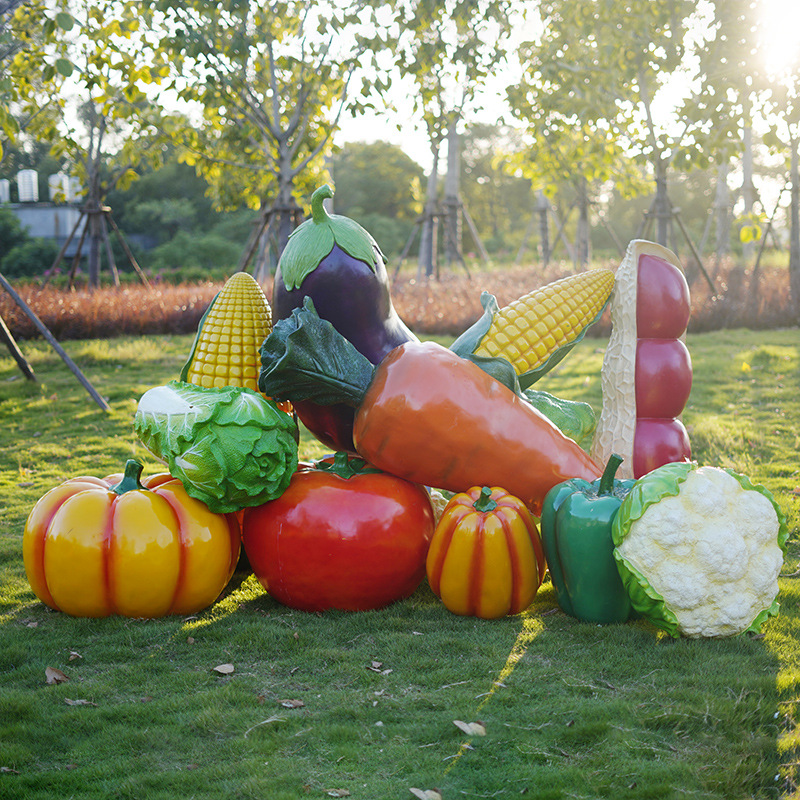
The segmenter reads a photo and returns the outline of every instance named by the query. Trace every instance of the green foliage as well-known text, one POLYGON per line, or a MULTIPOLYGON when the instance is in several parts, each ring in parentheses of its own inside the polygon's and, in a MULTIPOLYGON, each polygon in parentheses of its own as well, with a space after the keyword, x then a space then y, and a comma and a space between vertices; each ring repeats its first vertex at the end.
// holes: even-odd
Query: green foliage
MULTIPOLYGON (((356 111, 362 104, 350 85, 356 65, 366 55, 358 33, 369 21, 370 3, 354 0, 334 9, 304 0, 271 3, 268 8, 251 1, 226 5, 201 0, 190 7, 181 2, 148 2, 143 5, 158 8, 165 20, 158 48, 171 63, 170 85, 182 99, 203 107, 202 122, 173 119, 170 132, 181 147, 183 162, 195 166, 208 182, 217 208, 260 207, 267 197, 278 197, 280 206, 312 192, 322 169, 322 157, 346 102, 356 111)), ((366 73, 361 73, 365 88, 367 84, 366 73)))
POLYGON ((215 233, 201 235, 180 230, 172 239, 156 247, 148 253, 145 260, 150 269, 157 271, 167 269, 193 267, 205 269, 217 267, 228 267, 232 272, 241 254, 241 247, 215 233))
POLYGON ((0 269, 8 278, 37 276, 41 275, 54 263, 59 251, 59 247, 54 240, 36 237, 29 238, 13 247, 0 258, 0 269))
POLYGON ((539 40, 523 45, 519 52, 524 68, 523 80, 509 89, 509 100, 516 116, 528 125, 531 142, 527 172, 539 185, 557 180, 558 175, 579 176, 592 184, 594 193, 602 182, 612 179, 623 194, 632 195, 645 188, 639 168, 649 165, 658 179, 670 163, 682 169, 708 166, 710 150, 702 132, 707 122, 683 108, 674 113, 657 103, 669 86, 684 86, 684 100, 690 92, 696 69, 687 55, 692 45, 688 32, 699 23, 691 15, 701 13, 692 2, 651 2, 644 0, 585 4, 579 0, 549 0, 540 6, 545 29, 539 40))
POLYGON ((383 142, 366 143, 354 142, 343 146, 331 158, 331 170, 335 194, 334 207, 335 213, 355 218, 363 225, 362 217, 367 214, 407 223, 416 221, 422 209, 420 200, 421 186, 424 176, 422 168, 417 164, 397 146, 383 142))
POLYGON ((423 116, 432 147, 438 146, 452 121, 461 118, 467 109, 475 106, 477 96, 483 83, 502 62, 506 54, 507 39, 512 27, 512 5, 501 0, 481 0, 474 2, 459 0, 436 0, 420 3, 406 1, 391 4, 395 34, 389 37, 395 65, 401 74, 411 78, 415 86, 414 103, 417 111, 423 116))
POLYGON ((0 269, 2 269, 2 264, 3 260, 10 250, 23 243, 29 238, 27 232, 22 226, 17 216, 9 209, 0 207, 0 269))

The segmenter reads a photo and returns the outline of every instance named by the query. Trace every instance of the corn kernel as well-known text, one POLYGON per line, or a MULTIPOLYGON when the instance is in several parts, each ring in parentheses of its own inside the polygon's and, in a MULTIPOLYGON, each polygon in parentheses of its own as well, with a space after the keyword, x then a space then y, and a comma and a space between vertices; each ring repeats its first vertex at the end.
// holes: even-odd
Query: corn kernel
POLYGON ((614 273, 606 269, 598 269, 565 278, 542 287, 512 302, 497 313, 489 330, 475 350, 475 355, 496 357, 501 356, 509 360, 519 375, 541 366, 556 350, 575 341, 598 314, 608 300, 614 285, 614 273))

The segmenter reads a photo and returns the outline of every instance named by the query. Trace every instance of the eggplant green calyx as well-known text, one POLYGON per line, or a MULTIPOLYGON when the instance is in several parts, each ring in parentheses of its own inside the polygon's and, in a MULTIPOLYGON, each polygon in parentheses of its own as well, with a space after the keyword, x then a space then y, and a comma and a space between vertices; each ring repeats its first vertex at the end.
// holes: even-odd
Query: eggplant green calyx
POLYGON ((374 366, 350 341, 340 334, 330 322, 319 317, 309 296, 304 299, 302 308, 295 308, 290 316, 275 323, 272 332, 264 341, 260 350, 262 368, 259 377, 259 389, 273 398, 293 401, 310 400, 321 405, 343 403, 358 408, 373 377, 374 366))
POLYGON ((492 498, 492 488, 484 486, 481 489, 479 498, 473 503, 473 508, 482 513, 490 512, 497 508, 497 503, 492 498))
POLYGON ((369 474, 380 474, 382 471, 368 464, 363 458, 352 456, 346 452, 340 451, 334 455, 333 461, 322 459, 314 462, 314 469, 334 474, 346 480, 360 475, 369 474))
POLYGON ((279 266, 284 285, 288 291, 299 288, 307 276, 314 271, 336 246, 347 255, 367 265, 375 273, 379 259, 383 259, 383 254, 374 239, 361 225, 347 217, 328 213, 323 204, 325 199, 333 198, 334 192, 326 183, 314 192, 311 199, 311 218, 302 223, 290 236, 280 259, 279 266))
POLYGON ((143 465, 134 459, 129 459, 126 463, 122 480, 111 488, 118 496, 130 491, 140 491, 146 488, 140 483, 140 477, 143 470, 143 465))

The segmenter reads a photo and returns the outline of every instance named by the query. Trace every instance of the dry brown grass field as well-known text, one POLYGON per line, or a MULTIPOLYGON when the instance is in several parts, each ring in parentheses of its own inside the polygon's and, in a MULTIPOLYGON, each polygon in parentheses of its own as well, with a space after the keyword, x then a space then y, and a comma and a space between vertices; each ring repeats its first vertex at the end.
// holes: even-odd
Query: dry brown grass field
MULTIPOLYGON (((58 340, 105 338, 126 335, 193 333, 208 304, 223 284, 210 282, 174 285, 158 284, 148 289, 138 284, 126 284, 119 288, 106 287, 90 292, 83 287, 70 290, 26 284, 16 287, 19 294, 58 340)), ((417 281, 413 272, 401 272, 392 283, 392 296, 396 310, 413 331, 428 335, 457 335, 476 320, 481 313, 480 294, 485 290, 495 294, 501 306, 545 284, 572 273, 573 267, 562 262, 547 267, 529 266, 482 270, 450 270, 436 279, 417 281)), ((798 320, 790 305, 788 270, 784 267, 743 268, 730 260, 709 267, 707 272, 716 289, 714 293, 700 270, 688 268, 692 297, 690 331, 697 332, 733 328, 770 329, 795 326, 798 320)), ((38 337, 38 330, 6 292, 0 292, 0 313, 16 339, 23 340, 38 337)), ((607 336, 610 324, 605 316, 591 330, 590 335, 607 336)), ((271 281, 263 286, 268 299, 272 295, 271 281)), ((597 265, 615 269, 616 261, 597 265)))

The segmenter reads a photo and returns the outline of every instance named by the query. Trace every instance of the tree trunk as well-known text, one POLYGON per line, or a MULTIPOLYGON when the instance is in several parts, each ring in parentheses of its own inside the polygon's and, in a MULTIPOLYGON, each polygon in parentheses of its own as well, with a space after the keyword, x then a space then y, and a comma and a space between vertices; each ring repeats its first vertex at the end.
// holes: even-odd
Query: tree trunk
MULTIPOLYGON (((755 191, 753 181, 753 160, 752 137, 752 129, 749 118, 745 117, 742 136, 743 144, 743 153, 742 157, 743 175, 742 194, 744 205, 744 215, 749 216, 753 211, 755 199, 755 191)), ((743 255, 746 260, 751 259, 755 251, 755 241, 743 243, 743 255)))
POLYGON ((100 252, 102 236, 102 228, 100 212, 99 176, 91 176, 90 181, 90 190, 87 198, 88 218, 87 223, 89 227, 88 234, 89 243, 87 268, 88 272, 88 284, 90 291, 100 286, 100 252))
POLYGON ((790 138, 791 156, 791 193, 790 216, 790 256, 789 265, 790 293, 793 315, 797 322, 800 317, 800 156, 798 152, 798 139, 794 136, 790 138))
POLYGON ((421 229, 417 276, 418 281, 424 275, 428 277, 433 274, 434 266, 434 245, 435 221, 438 187, 438 170, 439 148, 438 143, 431 143, 431 152, 433 160, 431 170, 428 177, 426 199, 423 221, 421 229))
POLYGON ((729 169, 728 161, 719 165, 717 180, 715 204, 716 234, 715 247, 716 256, 720 258, 728 254, 730 247, 731 219, 730 214, 730 192, 727 180, 729 169))
POLYGON ((667 181, 667 163, 659 156, 656 162, 656 194, 654 210, 656 221, 656 242, 664 247, 668 246, 672 212, 671 205, 668 194, 667 181))
POLYGON ((590 227, 589 222, 589 210, 590 206, 587 180, 581 176, 578 186, 579 195, 578 202, 578 210, 579 210, 576 234, 576 255, 577 263, 586 268, 590 262, 591 254, 590 227))
POLYGON ((462 235, 460 189, 460 164, 459 135, 457 130, 458 118, 451 122, 447 136, 448 147, 447 166, 444 189, 444 203, 446 216, 445 225, 445 259, 448 266, 462 260, 462 235))
POLYGON ((539 216, 540 228, 540 257, 543 267, 548 267, 551 251, 549 232, 549 224, 548 216, 550 205, 543 191, 539 190, 537 193, 536 206, 536 212, 539 216))

